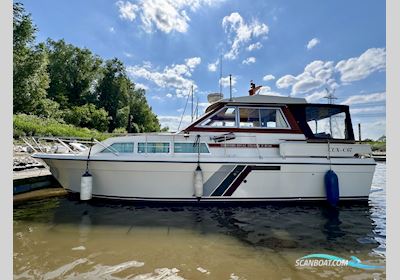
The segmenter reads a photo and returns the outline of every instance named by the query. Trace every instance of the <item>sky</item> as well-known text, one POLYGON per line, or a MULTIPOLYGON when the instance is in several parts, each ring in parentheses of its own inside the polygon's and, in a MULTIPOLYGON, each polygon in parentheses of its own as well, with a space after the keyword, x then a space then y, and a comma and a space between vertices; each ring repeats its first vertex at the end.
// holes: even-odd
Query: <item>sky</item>
MULTIPOLYGON (((350 105, 355 135, 358 139, 357 123, 362 123, 362 138, 376 139, 385 134, 386 118, 386 28, 385 1, 361 0, 344 1, 292 0, 251 0, 174 0, 87 0, 83 1, 23 0, 22 2, 38 27, 37 42, 44 41, 48 38, 61 39, 80 47, 85 47, 105 59, 116 57, 123 61, 127 68, 128 74, 137 87, 145 88, 148 101, 163 126, 168 126, 172 131, 177 129, 187 101, 187 96, 193 86, 200 114, 207 108, 207 93, 219 92, 221 83, 224 96, 229 98, 229 74, 232 74, 232 96, 247 96, 251 80, 263 87, 259 93, 306 98, 310 102, 327 103, 327 90, 335 95, 334 103, 350 105), (220 76, 220 62, 222 61, 222 80, 220 76)), ((180 129, 190 122, 191 105, 189 100, 180 129)))

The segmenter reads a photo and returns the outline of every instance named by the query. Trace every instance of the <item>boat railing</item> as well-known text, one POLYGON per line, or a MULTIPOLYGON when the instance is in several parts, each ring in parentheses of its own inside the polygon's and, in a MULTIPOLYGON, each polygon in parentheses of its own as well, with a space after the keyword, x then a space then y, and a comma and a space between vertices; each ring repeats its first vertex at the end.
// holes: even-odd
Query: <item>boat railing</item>
POLYGON ((38 137, 32 136, 30 137, 21 137, 22 141, 29 147, 31 151, 37 153, 37 152, 46 153, 68 153, 77 154, 83 152, 88 149, 88 145, 95 143, 101 143, 95 139, 82 138, 74 137, 38 137))

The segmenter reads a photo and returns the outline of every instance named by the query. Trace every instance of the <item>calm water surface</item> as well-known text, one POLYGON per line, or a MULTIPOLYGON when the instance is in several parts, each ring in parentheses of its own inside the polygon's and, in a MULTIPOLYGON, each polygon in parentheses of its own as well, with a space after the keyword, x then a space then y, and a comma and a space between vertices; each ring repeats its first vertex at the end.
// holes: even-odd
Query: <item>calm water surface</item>
POLYGON ((347 259, 356 255, 363 263, 385 266, 386 232, 385 200, 386 188, 386 163, 378 163, 368 205, 341 206, 336 212, 317 205, 244 207, 157 207, 110 204, 97 202, 83 203, 70 198, 55 198, 27 203, 14 208, 14 279, 202 279, 385 279, 385 270, 364 270, 348 267, 295 267, 296 259, 310 253, 323 253, 336 255, 347 259))

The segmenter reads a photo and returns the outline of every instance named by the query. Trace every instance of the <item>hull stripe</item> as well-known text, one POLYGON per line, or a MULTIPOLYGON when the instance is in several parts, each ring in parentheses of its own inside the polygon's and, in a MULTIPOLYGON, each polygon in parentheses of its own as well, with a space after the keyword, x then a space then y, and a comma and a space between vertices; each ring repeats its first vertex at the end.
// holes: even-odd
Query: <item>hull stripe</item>
POLYGON ((225 179, 214 191, 211 195, 212 196, 222 196, 222 195, 237 177, 243 170, 246 166, 244 165, 239 165, 235 167, 235 168, 225 179))
POLYGON ((236 190, 244 180, 251 172, 253 170, 261 170, 265 171, 268 170, 273 171, 271 170, 278 171, 281 169, 280 166, 246 166, 246 167, 244 170, 237 178, 232 184, 229 189, 225 192, 223 196, 231 196, 236 190))

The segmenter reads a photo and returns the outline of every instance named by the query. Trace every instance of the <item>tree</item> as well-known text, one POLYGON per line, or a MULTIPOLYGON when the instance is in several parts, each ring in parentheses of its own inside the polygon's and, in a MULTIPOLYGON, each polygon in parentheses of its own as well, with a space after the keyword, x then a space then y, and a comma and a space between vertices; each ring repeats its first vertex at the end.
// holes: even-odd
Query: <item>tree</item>
POLYGON ((130 91, 129 99, 130 115, 132 119, 132 126, 127 128, 128 132, 155 132, 160 131, 160 125, 156 115, 152 111, 151 107, 148 104, 145 95, 145 89, 134 89, 130 91))
POLYGON ((85 104, 87 105, 73 107, 69 110, 66 111, 64 118, 65 121, 76 126, 83 127, 92 128, 96 129, 100 131, 106 131, 108 128, 108 114, 103 108, 97 109, 94 104, 85 104))
POLYGON ((103 77, 100 81, 98 85, 97 89, 99 100, 98 105, 102 107, 109 113, 110 119, 109 127, 108 131, 111 132, 116 128, 118 123, 117 118, 118 110, 128 105, 128 92, 132 89, 133 85, 127 76, 125 68, 122 62, 116 58, 106 61, 106 63, 103 72, 103 77))
POLYGON ((38 105, 42 99, 46 98, 46 90, 49 84, 49 77, 47 71, 48 60, 44 44, 34 45, 36 27, 32 22, 30 14, 26 13, 21 3, 14 3, 13 6, 13 107, 14 113, 37 113, 38 105))
POLYGON ((96 84, 100 78, 102 61, 98 56, 93 54, 89 49, 77 47, 67 43, 63 40, 55 41, 48 38, 47 45, 49 56, 49 61, 48 70, 51 81, 48 91, 49 97, 59 103, 63 109, 72 106, 80 106, 89 103, 97 103, 96 84))

